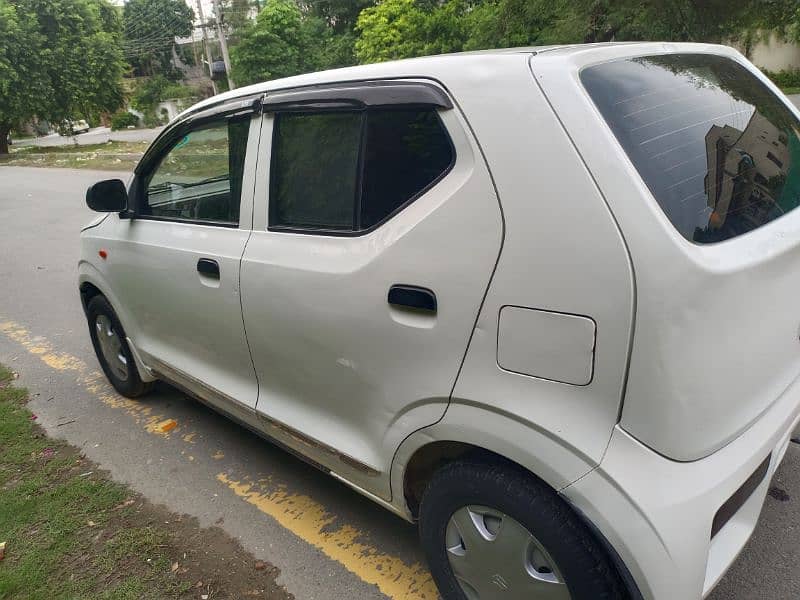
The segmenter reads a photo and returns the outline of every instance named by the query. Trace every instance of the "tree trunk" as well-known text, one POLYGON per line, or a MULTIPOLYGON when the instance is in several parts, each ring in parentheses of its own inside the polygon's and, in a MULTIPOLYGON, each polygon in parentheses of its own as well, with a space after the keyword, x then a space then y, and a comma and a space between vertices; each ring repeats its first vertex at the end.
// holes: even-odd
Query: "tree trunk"
POLYGON ((11 130, 11 123, 0 123, 0 155, 5 155, 9 154, 9 150, 7 142, 8 135, 11 130))

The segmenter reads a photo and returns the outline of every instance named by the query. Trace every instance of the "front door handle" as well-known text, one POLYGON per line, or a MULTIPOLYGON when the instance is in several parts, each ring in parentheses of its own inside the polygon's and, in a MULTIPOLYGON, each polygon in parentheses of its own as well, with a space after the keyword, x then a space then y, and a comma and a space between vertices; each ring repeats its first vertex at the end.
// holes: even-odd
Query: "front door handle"
POLYGON ((220 278, 220 271, 218 262, 215 260, 207 258, 200 258, 197 263, 197 272, 209 278, 218 279, 220 278))
POLYGON ((388 295, 388 303, 393 306, 397 306, 409 308, 434 314, 437 312, 437 301, 435 293, 429 289, 417 286, 400 284, 391 285, 388 295))

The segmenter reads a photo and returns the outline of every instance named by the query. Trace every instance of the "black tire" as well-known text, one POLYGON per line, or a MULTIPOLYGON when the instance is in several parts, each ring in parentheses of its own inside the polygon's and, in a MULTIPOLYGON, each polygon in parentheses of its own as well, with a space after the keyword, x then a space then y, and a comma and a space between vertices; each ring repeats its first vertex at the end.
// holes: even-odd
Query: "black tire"
POLYGON ((434 474, 424 493, 420 509, 420 538, 434 579, 444 600, 466 600, 466 595, 457 581, 448 559, 445 540, 447 526, 451 516, 461 507, 476 505, 492 508, 511 517, 533 534, 550 555, 561 573, 573 600, 627 600, 629 596, 621 579, 603 547, 564 500, 542 482, 514 465, 507 464, 465 460, 446 465, 434 474))
POLYGON ((137 369, 136 364, 128 344, 124 330, 115 312, 105 297, 100 294, 90 300, 87 307, 87 317, 91 340, 98 360, 106 376, 114 388, 122 395, 129 398, 136 398, 148 393, 152 388, 155 382, 143 382, 137 369), (109 365, 101 349, 96 326, 97 318, 101 315, 105 315, 111 322, 120 339, 121 350, 127 362, 128 375, 126 379, 120 378, 109 365))

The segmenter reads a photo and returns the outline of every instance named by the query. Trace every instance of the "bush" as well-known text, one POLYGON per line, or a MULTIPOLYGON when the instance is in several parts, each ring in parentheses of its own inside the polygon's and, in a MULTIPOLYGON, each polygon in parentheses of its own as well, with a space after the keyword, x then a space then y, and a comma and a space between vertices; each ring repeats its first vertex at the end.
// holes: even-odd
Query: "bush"
POLYGON ((113 115, 111 121, 111 126, 112 130, 126 129, 131 126, 137 126, 139 120, 137 116, 127 111, 122 111, 113 115))
POLYGON ((157 127, 163 125, 166 121, 156 114, 155 109, 149 109, 144 111, 143 118, 144 127, 151 128, 157 127))
POLYGON ((131 104, 137 111, 146 112, 153 109, 158 102, 162 99, 164 90, 172 84, 164 77, 160 75, 156 75, 144 81, 139 82, 131 99, 131 104))
POLYGON ((800 88, 800 69, 782 70, 783 71, 774 72, 763 69, 762 70, 776 85, 782 89, 793 88, 800 88))
POLYGON ((171 84, 163 89, 162 91, 160 100, 189 98, 193 97, 197 97, 200 95, 200 91, 195 87, 179 84, 171 84))

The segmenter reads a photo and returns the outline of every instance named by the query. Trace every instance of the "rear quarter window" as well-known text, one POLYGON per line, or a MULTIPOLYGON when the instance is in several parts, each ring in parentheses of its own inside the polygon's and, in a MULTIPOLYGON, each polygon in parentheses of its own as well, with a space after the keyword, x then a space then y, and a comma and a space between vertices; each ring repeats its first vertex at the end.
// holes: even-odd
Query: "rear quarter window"
POLYGON ((580 75, 582 83, 667 217, 685 238, 696 243, 721 242, 757 228, 795 209, 800 201, 800 123, 786 105, 746 68, 727 57, 701 54, 678 54, 640 57, 611 62, 585 68, 580 75))

